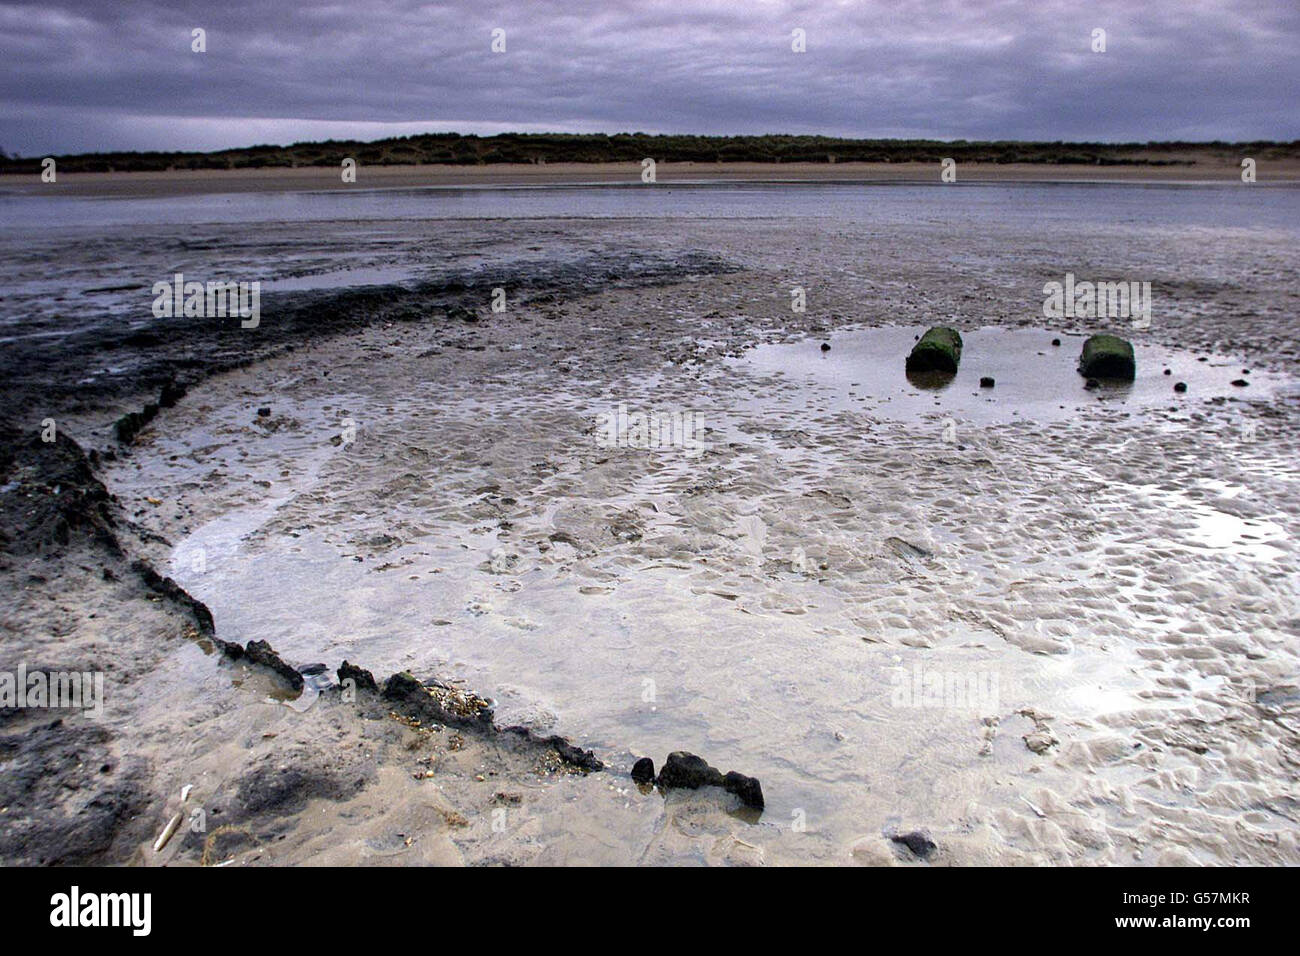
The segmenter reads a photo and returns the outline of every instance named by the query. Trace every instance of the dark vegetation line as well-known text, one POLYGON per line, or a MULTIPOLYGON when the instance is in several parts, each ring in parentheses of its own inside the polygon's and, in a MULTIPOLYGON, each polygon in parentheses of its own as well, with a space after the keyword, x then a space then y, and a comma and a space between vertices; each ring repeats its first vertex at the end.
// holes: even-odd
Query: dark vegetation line
MULTIPOLYGON (((720 136, 621 134, 509 133, 487 136, 442 133, 390 138, 372 142, 342 141, 305 142, 286 146, 262 145, 211 152, 109 152, 56 156, 60 172, 150 171, 335 166, 349 157, 364 165, 460 165, 639 162, 648 156, 662 162, 834 163, 839 162, 936 162, 948 156, 960 162, 1167 166, 1196 164, 1196 155, 1235 160, 1246 154, 1258 159, 1300 158, 1300 142, 1199 143, 1183 142, 1114 143, 860 139, 792 135, 720 136)), ((39 174, 41 157, 6 157, 0 151, 0 173, 39 174)))

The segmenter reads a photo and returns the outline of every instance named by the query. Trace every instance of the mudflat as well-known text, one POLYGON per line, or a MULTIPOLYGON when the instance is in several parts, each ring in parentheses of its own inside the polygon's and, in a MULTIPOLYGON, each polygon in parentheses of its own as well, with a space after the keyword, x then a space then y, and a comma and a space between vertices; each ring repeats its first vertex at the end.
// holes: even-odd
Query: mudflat
POLYGON ((460 863, 1293 864, 1300 861, 1295 801, 1300 394, 1295 189, 1052 186, 951 190, 938 184, 882 190, 771 185, 738 200, 699 189, 667 209, 607 207, 612 190, 564 190, 567 214, 501 215, 513 200, 485 192, 481 207, 412 206, 408 219, 343 204, 300 221, 223 222, 215 205, 193 223, 110 217, 75 243, 33 227, 5 236, 6 394, 12 396, 3 475, 5 660, 106 671, 103 719, 28 709, 4 714, 3 842, 10 861, 236 865, 318 862, 460 863), (150 285, 175 273, 263 280, 261 325, 150 316, 150 285), (767 806, 757 814, 720 788, 662 791, 632 782, 633 761, 678 750, 761 779, 767 806), (1044 287, 1066 276, 1151 282, 1150 318, 1044 315, 1044 287), (1137 382, 1093 388, 1073 369, 1084 338, 1118 330, 1136 346, 1137 382), (958 376, 940 384, 908 380, 903 362, 913 340, 934 324, 958 327, 965 342, 958 376), (304 694, 259 660, 221 650, 264 642, 311 687, 304 694), (344 695, 345 662, 372 672, 378 688, 344 695), (40 267, 58 247, 67 265, 52 291, 40 267), (124 437, 114 423, 149 404, 159 406, 124 437), (159 850, 155 842, 178 813, 186 824, 159 850), (415 696, 402 673, 427 683, 432 705, 415 696), (40 441, 48 417, 63 439, 40 441))

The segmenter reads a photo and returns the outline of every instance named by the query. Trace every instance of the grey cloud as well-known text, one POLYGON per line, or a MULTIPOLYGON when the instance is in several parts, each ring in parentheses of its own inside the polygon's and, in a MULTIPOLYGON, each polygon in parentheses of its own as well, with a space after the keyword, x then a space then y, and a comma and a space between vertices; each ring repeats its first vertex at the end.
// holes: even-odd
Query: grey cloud
POLYGON ((1058 0, 910 0, 851 3, 617 0, 588 4, 486 0, 437 4, 390 0, 287 4, 52 0, 41 4, 0 6, 0 146, 29 154, 119 148, 211 148, 296 139, 404 134, 425 129, 501 130, 538 129, 720 133, 817 132, 839 135, 990 139, 1295 139, 1300 7, 1289 0, 1107 1, 1086 5, 1058 0), (207 30, 208 53, 190 52, 190 29, 207 30), (807 54, 790 51, 790 33, 796 26, 807 31, 807 54), (506 54, 489 52, 492 28, 507 30, 506 54), (1092 28, 1107 30, 1107 53, 1090 52, 1092 28))

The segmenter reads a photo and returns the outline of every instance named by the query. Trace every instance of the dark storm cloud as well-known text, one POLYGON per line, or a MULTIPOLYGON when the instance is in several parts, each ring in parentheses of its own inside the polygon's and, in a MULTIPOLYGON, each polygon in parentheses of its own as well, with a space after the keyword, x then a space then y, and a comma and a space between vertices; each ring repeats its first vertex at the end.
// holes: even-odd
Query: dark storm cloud
POLYGON ((317 3, 48 1, 0 6, 0 147, 29 154, 117 148, 207 148, 313 138, 367 138, 424 131, 577 130, 722 133, 817 132, 837 135, 987 139, 1292 139, 1300 137, 1294 104, 1300 89, 1300 6, 1291 0, 1153 0, 1091 3, 1032 0, 853 2, 677 2, 617 0, 601 3, 476 0, 440 4, 387 0, 317 3), (192 53, 190 30, 207 31, 207 53, 192 53), (806 30, 807 53, 791 52, 791 30, 806 30), (506 53, 490 52, 492 29, 506 30, 506 53), (1092 29, 1106 29, 1107 52, 1091 52, 1092 29))

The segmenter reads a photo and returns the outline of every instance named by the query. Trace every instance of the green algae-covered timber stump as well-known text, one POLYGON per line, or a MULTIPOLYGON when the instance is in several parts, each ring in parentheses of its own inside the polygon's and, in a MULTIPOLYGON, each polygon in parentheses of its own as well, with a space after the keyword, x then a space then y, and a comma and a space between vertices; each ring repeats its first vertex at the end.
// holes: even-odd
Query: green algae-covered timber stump
POLYGON ((1079 373, 1085 377, 1098 378, 1118 379, 1131 381, 1135 379, 1136 369, 1134 351, 1131 343, 1117 336, 1109 334, 1098 334, 1090 337, 1084 342, 1078 368, 1079 373))
POLYGON ((907 358, 906 363, 906 372, 921 372, 934 371, 950 373, 956 373, 961 358, 962 348, 962 338, 956 330, 946 327, 931 327, 918 341, 907 358))

